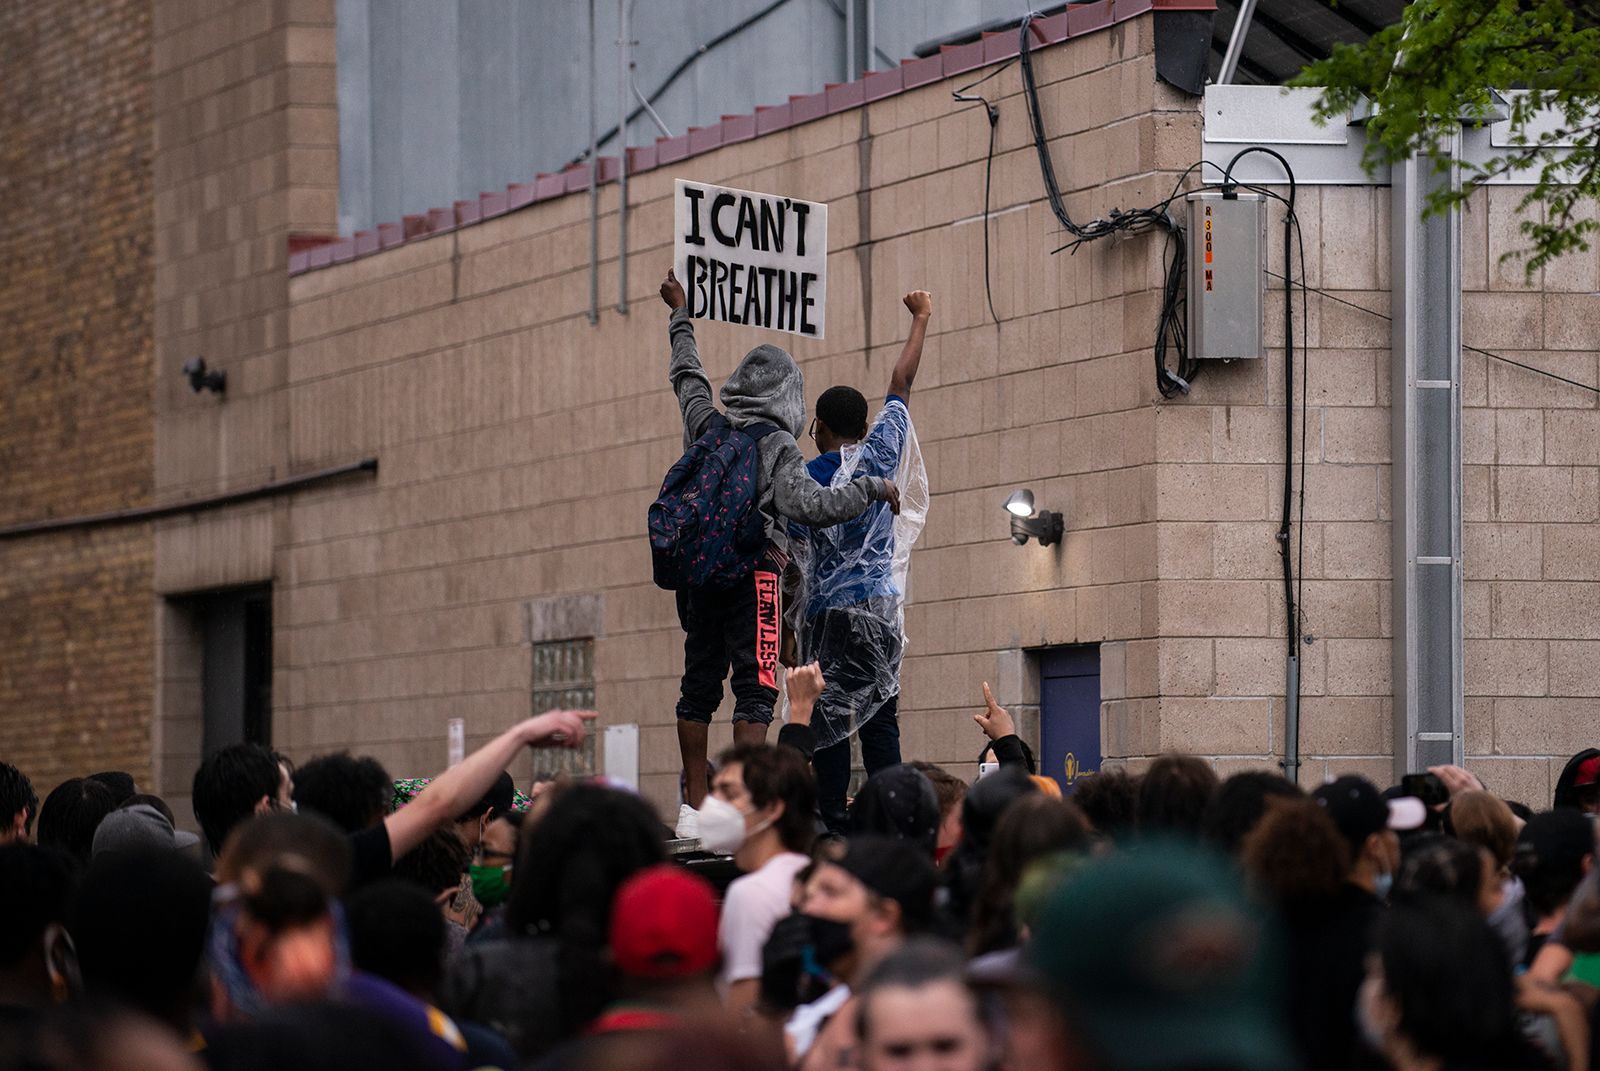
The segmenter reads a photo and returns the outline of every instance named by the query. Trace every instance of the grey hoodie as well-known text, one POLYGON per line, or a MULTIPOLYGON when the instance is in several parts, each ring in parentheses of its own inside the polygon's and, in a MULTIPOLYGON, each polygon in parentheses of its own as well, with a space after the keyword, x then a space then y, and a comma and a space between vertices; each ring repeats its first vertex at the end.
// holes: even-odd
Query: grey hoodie
MULTIPOLYGON (((873 503, 888 499, 885 479, 864 476, 838 488, 822 487, 808 473, 797 440, 805 421, 803 374, 789 353, 768 343, 751 349, 721 389, 720 397, 729 421, 737 429, 756 423, 769 423, 780 430, 759 440, 760 475, 759 505, 765 515, 768 538, 782 551, 787 552, 787 536, 779 518, 788 518, 813 527, 827 527, 858 516, 873 503)), ((671 357, 669 377, 682 411, 685 449, 704 432, 716 410, 710 384, 700 362, 692 324, 686 308, 674 309, 669 322, 671 357)))

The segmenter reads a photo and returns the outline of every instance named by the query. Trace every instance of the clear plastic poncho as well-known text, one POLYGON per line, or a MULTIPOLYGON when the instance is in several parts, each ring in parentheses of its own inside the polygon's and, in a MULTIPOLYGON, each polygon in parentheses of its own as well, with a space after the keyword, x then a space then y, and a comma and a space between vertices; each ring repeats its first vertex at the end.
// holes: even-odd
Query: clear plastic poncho
MULTIPOLYGON (((799 663, 819 662, 827 684, 810 721, 819 749, 847 740, 899 692, 899 673, 906 643, 903 611, 908 597, 910 552, 925 523, 930 490, 920 448, 906 406, 897 401, 886 404, 862 441, 842 447, 840 466, 829 485, 837 488, 864 474, 892 478, 900 491, 901 510, 898 516, 875 506, 856 519, 826 528, 812 529, 790 545, 799 588, 790 595, 786 617, 797 638, 799 663)), ((788 717, 787 695, 780 691, 783 719, 788 717)))

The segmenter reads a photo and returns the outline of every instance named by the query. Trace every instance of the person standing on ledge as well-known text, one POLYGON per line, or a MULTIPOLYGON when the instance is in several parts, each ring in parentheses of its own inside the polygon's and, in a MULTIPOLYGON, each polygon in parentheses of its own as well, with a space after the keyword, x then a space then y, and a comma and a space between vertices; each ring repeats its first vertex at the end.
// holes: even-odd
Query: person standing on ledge
MULTIPOLYGON (((897 709, 903 637, 903 594, 895 581, 896 525, 890 510, 873 507, 818 538, 810 538, 802 658, 820 663, 828 684, 816 706, 813 726, 819 745, 813 757, 822 818, 832 834, 846 833, 846 801, 851 765, 850 736, 859 731, 867 777, 901 762, 897 709)), ((849 453, 855 477, 894 478, 912 434, 908 401, 920 364, 933 299, 928 291, 915 290, 902 299, 912 318, 909 336, 892 371, 883 408, 869 430, 867 401, 861 392, 847 385, 830 386, 818 399, 811 435, 821 454, 807 468, 817 485, 828 488, 849 453)))
POLYGON ((737 748, 763 744, 777 696, 776 649, 757 651, 758 620, 763 613, 773 625, 780 619, 776 581, 788 563, 787 519, 822 528, 859 516, 875 503, 887 503, 891 512, 899 512, 898 490, 891 479, 867 475, 835 488, 820 486, 809 474, 796 440, 804 425, 805 402, 802 371, 789 353, 768 343, 752 348, 719 391, 725 416, 713 403, 711 384, 702 367, 682 285, 670 270, 660 287, 661 298, 671 311, 668 328, 671 347, 669 378, 681 409, 686 450, 722 420, 755 440, 759 458, 755 496, 767 537, 754 575, 729 588, 700 587, 677 591, 679 616, 686 633, 684 670, 676 715, 686 788, 678 825, 679 836, 698 836, 697 809, 708 792, 706 769, 709 723, 723 696, 723 681, 732 674, 734 739, 737 748))

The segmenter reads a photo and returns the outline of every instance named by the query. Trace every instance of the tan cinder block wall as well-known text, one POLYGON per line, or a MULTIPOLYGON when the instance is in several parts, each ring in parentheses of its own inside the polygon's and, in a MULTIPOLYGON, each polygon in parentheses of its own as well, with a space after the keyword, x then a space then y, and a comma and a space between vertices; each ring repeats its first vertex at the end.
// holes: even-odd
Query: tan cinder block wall
MULTIPOLYGON (((6 5, 0 12, 0 62, 6 85, 0 116, 0 170, 6 190, 6 226, 0 236, 0 338, 0 526, 146 504, 151 494, 153 443, 150 404, 152 333, 151 105, 147 77, 152 28, 148 0, 111 0, 86 17, 81 5, 61 2, 6 5)), ((148 524, 0 540, 0 758, 22 768, 43 798, 61 779, 121 767, 143 782, 149 780, 152 633, 149 594, 153 552, 148 524)))
MULTIPOLYGON (((987 126, 981 109, 952 102, 949 81, 637 176, 630 185, 629 314, 615 313, 616 187, 601 188, 601 324, 587 325, 587 199, 580 194, 289 281, 288 463, 297 470, 377 451, 383 462, 373 493, 334 490, 297 498, 278 531, 276 732, 298 754, 357 742, 398 773, 431 771, 442 761, 446 718, 463 715, 474 741, 528 711, 531 674, 524 603, 553 596, 601 593, 604 623, 597 644, 598 703, 608 723, 640 722, 643 787, 661 805, 674 800, 678 765, 673 716, 683 649, 671 596, 650 584, 644 511, 681 447, 678 410, 666 382, 666 312, 654 292, 669 262, 672 179, 681 177, 804 196, 830 203, 830 302, 826 342, 781 338, 804 364, 809 398, 842 381, 880 399, 909 323, 899 297, 916 286, 934 291, 937 309, 911 405, 937 497, 914 564, 902 720, 906 755, 969 765, 982 739, 968 717, 982 679, 1020 681, 1008 651, 1036 645, 1152 637, 1157 623, 1157 415, 1148 349, 1161 276, 1160 239, 1142 239, 1051 257, 1061 231, 1045 204, 1015 65, 985 86, 1002 110, 993 175, 992 280, 998 327, 984 303, 982 205, 987 126), (1062 549, 1011 546, 1001 502, 1014 486, 1032 486, 1042 507, 1066 511, 1071 534, 1062 549)), ((1160 200, 1198 150, 1198 106, 1155 82, 1150 16, 1041 52, 1036 60, 1068 207, 1081 219, 1160 200)), ((703 323, 698 332, 709 375, 720 381, 758 338, 743 329, 703 323)), ((714 728, 713 746, 729 739, 725 720, 714 728)))
MULTIPOLYGON (((1463 354, 1463 479, 1464 503, 1466 746, 1484 777, 1508 794, 1531 802, 1548 800, 1565 759, 1596 740, 1600 675, 1600 538, 1600 417, 1595 394, 1469 350, 1463 354)), ((1600 339, 1600 250, 1568 255, 1528 278, 1523 261, 1503 255, 1524 248, 1517 208, 1525 188, 1493 187, 1475 194, 1463 215, 1463 342, 1585 384, 1596 384, 1600 339)))
MULTIPOLYGON (((1547 806, 1563 761, 1594 739, 1593 706, 1600 682, 1591 660, 1600 648, 1600 575, 1592 526, 1600 506, 1600 424, 1595 394, 1468 350, 1463 355, 1463 438, 1466 762, 1495 790, 1538 807, 1547 806)), ((1310 349, 1296 358, 1308 395, 1302 670, 1302 783, 1353 770, 1384 784, 1393 781, 1391 676, 1389 187, 1300 187, 1309 283, 1376 316, 1312 293, 1304 330, 1310 349)), ((1221 770, 1278 763, 1284 745, 1284 613, 1275 532, 1282 507, 1283 365, 1280 347, 1264 363, 1208 366, 1189 398, 1158 410, 1160 638, 1140 677, 1129 652, 1129 723, 1150 749, 1178 747, 1216 756, 1221 770)), ((1530 279, 1502 254, 1522 247, 1516 210, 1524 188, 1495 187, 1475 193, 1463 210, 1463 343, 1594 385, 1600 334, 1600 251, 1566 256, 1530 279)), ((1281 209, 1273 209, 1268 226, 1272 272, 1282 274, 1281 209)), ((1282 342, 1282 288, 1269 295, 1267 330, 1274 347, 1282 342)), ((1114 726, 1119 704, 1108 702, 1108 726, 1114 726)))
MULTIPOLYGON (((1283 207, 1274 203, 1268 214, 1269 288, 1266 316, 1267 360, 1207 363, 1188 397, 1167 402, 1157 409, 1160 635, 1136 680, 1130 657, 1129 716, 1130 755, 1177 749, 1213 756, 1221 773, 1249 767, 1277 768, 1284 751, 1286 622, 1277 534, 1283 507, 1284 426, 1283 207)), ((1389 189, 1300 185, 1297 200, 1308 284, 1378 315, 1312 294, 1303 308, 1297 291, 1295 305, 1295 496, 1302 483, 1298 461, 1305 443, 1305 524, 1291 538, 1301 589, 1301 782, 1311 786, 1339 772, 1361 772, 1383 785, 1391 783, 1389 416, 1389 189)))
MULTIPOLYGON (((291 233, 331 234, 336 228, 337 156, 333 0, 155 0, 150 73, 154 113, 155 341, 155 482, 166 501, 237 489, 287 475, 288 240, 291 233), (226 398, 192 393, 178 370, 196 354, 228 374, 226 398)), ((156 621, 157 735, 154 754, 161 784, 181 813, 200 748, 197 637, 165 596, 274 579, 274 530, 288 516, 288 502, 271 502, 171 518, 156 524, 155 597, 146 612, 156 621)))

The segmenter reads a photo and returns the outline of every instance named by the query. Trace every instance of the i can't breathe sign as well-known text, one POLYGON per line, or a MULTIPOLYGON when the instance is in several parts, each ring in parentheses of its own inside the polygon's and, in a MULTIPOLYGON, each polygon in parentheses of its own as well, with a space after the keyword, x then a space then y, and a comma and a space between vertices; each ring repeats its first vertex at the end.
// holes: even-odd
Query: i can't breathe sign
POLYGON ((686 292, 689 316, 788 332, 814 338, 824 338, 826 295, 827 211, 826 204, 680 180, 675 191, 675 271, 686 292))

